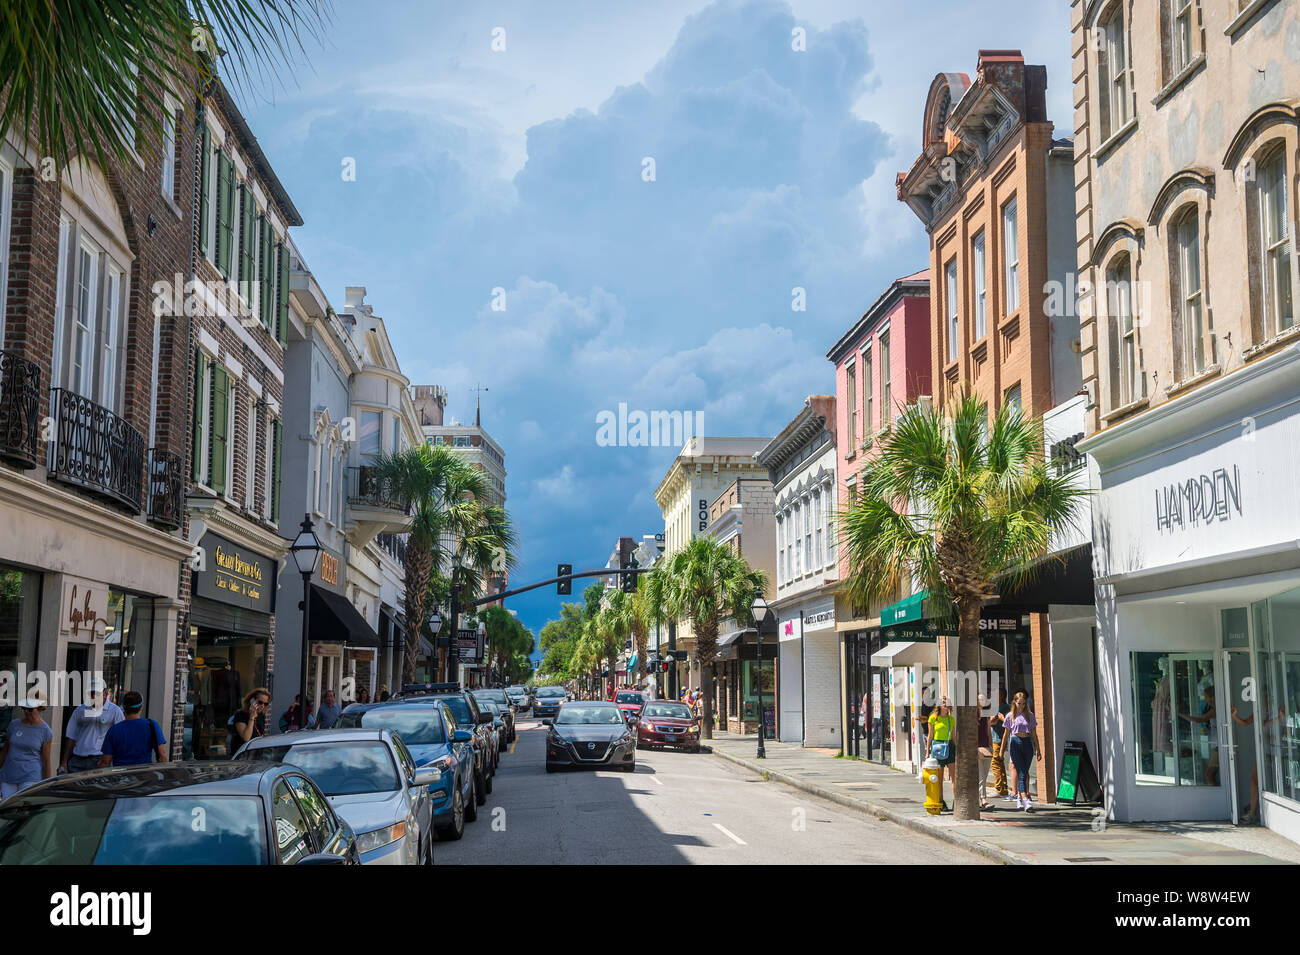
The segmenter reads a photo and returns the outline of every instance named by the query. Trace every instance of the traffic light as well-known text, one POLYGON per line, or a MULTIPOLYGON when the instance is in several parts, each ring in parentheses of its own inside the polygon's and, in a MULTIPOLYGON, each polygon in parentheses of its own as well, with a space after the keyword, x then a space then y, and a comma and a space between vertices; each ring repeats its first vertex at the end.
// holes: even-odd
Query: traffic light
POLYGON ((572 591, 572 583, 571 579, 572 569, 572 564, 557 564, 557 578, 562 578, 557 581, 557 595, 571 595, 572 591))
MULTIPOLYGON (((634 573, 622 573, 620 576, 622 593, 634 593, 637 589, 637 575, 634 573)), ((621 564, 621 569, 626 571, 629 568, 633 568, 637 567, 637 563, 635 559, 621 564)))

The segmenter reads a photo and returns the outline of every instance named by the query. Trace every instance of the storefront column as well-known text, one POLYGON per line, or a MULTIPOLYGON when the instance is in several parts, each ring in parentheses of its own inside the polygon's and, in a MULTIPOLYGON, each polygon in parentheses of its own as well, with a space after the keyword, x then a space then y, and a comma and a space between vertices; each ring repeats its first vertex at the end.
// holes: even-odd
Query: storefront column
POLYGON ((181 740, 175 738, 174 724, 178 700, 183 712, 184 700, 180 698, 176 684, 177 672, 177 649, 178 629, 185 605, 181 600, 169 598, 155 598, 153 602, 153 624, 149 680, 151 699, 146 701, 146 713, 158 721, 168 739, 168 745, 173 758, 179 758, 181 740))
POLYGON ((1055 746, 1052 715, 1053 708, 1051 669, 1050 631, 1047 613, 1034 613, 1030 616, 1030 647, 1033 669, 1033 709, 1037 718, 1043 759, 1037 762, 1038 801, 1048 803, 1056 801, 1055 746))

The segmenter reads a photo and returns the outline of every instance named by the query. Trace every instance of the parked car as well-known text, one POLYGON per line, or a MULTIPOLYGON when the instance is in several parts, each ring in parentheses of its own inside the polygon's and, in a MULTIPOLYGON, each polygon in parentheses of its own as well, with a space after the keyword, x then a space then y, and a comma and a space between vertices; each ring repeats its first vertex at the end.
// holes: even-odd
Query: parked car
POLYGON ((509 744, 509 729, 504 714, 509 712, 508 706, 504 710, 498 703, 489 700, 480 702, 480 707, 493 715, 494 719, 493 725, 497 733, 497 742, 498 756, 509 744))
POLYGON ((532 697, 531 692, 527 687, 519 686, 506 687, 505 692, 510 699, 515 704, 518 712, 524 712, 531 708, 532 702, 532 697))
POLYGON ((273 763, 223 760, 130 766, 57 776, 31 786, 0 804, 0 864, 117 865, 208 865, 359 864, 357 838, 348 822, 332 809, 325 795, 300 768, 273 763))
POLYGON ((293 764, 312 778, 334 808, 354 829, 363 864, 433 864, 433 801, 428 788, 440 782, 441 772, 434 766, 419 768, 400 736, 388 729, 347 728, 299 731, 255 738, 242 746, 234 759, 293 764))
POLYGON ((638 746, 647 748, 664 747, 687 749, 693 752, 700 751, 698 719, 687 704, 670 701, 649 701, 644 706, 635 729, 638 746))
POLYGON ((615 703, 595 701, 566 702, 555 718, 543 721, 551 727, 546 738, 546 771, 551 773, 561 766, 619 768, 626 772, 634 772, 636 741, 634 732, 615 703))
POLYGON ((506 725, 506 735, 501 742, 507 745, 514 742, 516 736, 515 725, 515 713, 516 705, 511 700, 506 691, 501 689, 481 689, 472 691, 475 700, 481 704, 485 701, 495 702, 501 709, 501 715, 506 725))
POLYGON ((433 802, 434 828, 441 839, 458 840, 463 836, 466 822, 473 822, 478 816, 475 764, 471 730, 458 726, 447 704, 390 700, 382 703, 350 705, 341 715, 336 726, 342 728, 388 729, 398 734, 407 746, 418 767, 431 766, 439 770, 441 779, 429 787, 433 802))
POLYGON ((470 693, 460 690, 457 684, 414 684, 405 686, 400 697, 401 701, 420 702, 446 702, 459 728, 472 731, 475 756, 476 790, 476 805, 485 805, 487 795, 491 793, 497 758, 496 735, 491 726, 492 718, 490 714, 483 713, 470 693))
POLYGON ((548 717, 554 717, 558 712, 562 704, 568 700, 568 692, 562 687, 542 687, 537 690, 534 706, 534 716, 541 718, 548 717))
POLYGON ((626 718, 630 721, 639 717, 646 700, 646 694, 636 691, 619 691, 615 697, 615 702, 626 718))

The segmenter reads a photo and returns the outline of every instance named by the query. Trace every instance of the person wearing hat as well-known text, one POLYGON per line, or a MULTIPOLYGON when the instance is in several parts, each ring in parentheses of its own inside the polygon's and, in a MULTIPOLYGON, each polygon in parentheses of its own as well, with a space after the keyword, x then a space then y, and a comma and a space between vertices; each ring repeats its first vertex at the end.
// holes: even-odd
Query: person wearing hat
POLYGON ((123 698, 124 720, 111 727, 106 734, 103 743, 103 753, 98 764, 102 768, 111 766, 142 765, 157 762, 167 762, 166 740, 158 723, 151 718, 142 716, 143 696, 137 691, 128 691, 123 698))
POLYGON ((51 744, 54 737, 53 731, 40 715, 47 704, 43 693, 35 689, 18 703, 23 712, 21 718, 13 720, 8 726, 6 743, 0 750, 0 799, 6 799, 27 786, 54 775, 51 744))
POLYGON ((74 709, 67 726, 59 773, 93 770, 99 766, 104 738, 110 728, 125 718, 122 709, 106 697, 104 681, 99 677, 92 677, 87 701, 74 709))

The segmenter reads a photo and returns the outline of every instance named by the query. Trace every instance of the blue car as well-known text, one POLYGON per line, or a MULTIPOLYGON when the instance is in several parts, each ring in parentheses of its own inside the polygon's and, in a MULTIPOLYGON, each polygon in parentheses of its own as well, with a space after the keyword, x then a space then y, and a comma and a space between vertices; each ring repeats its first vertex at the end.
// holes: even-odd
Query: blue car
POLYGON ((471 731, 458 726, 453 715, 446 705, 436 702, 387 701, 373 704, 354 704, 346 708, 336 725, 340 728, 390 729, 402 738, 419 768, 430 764, 441 771, 441 781, 431 786, 435 830, 441 839, 458 840, 463 836, 466 822, 475 820, 478 814, 477 785, 471 731))

